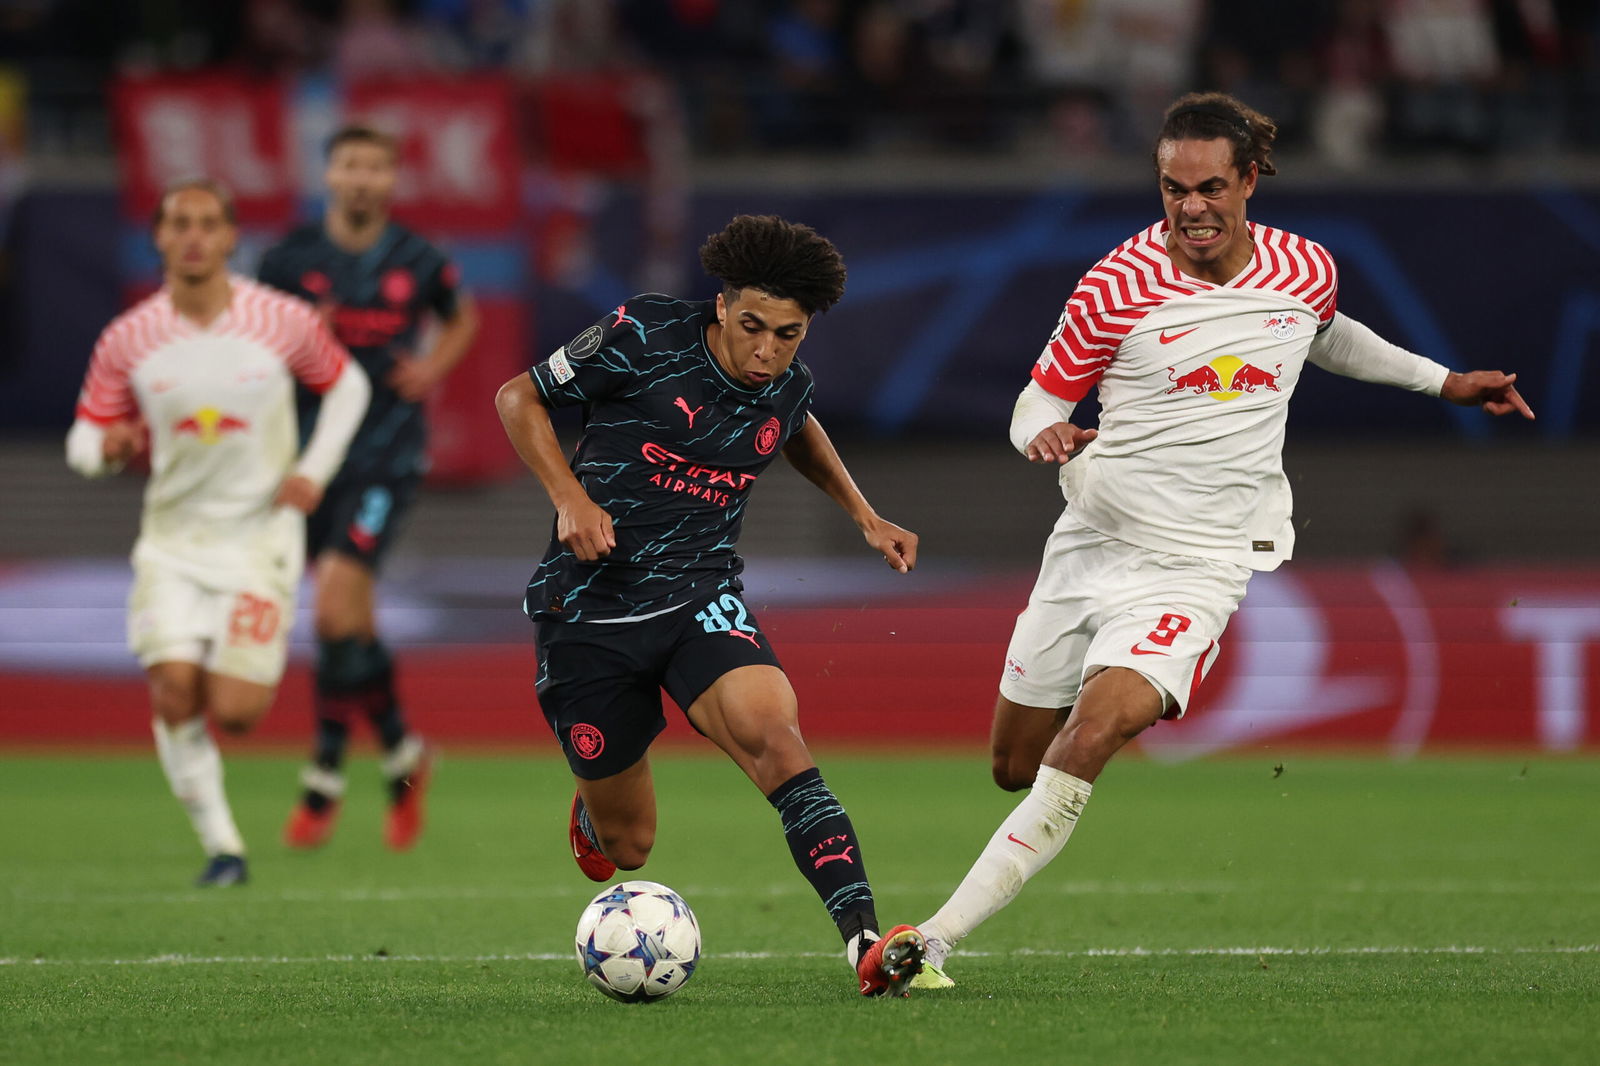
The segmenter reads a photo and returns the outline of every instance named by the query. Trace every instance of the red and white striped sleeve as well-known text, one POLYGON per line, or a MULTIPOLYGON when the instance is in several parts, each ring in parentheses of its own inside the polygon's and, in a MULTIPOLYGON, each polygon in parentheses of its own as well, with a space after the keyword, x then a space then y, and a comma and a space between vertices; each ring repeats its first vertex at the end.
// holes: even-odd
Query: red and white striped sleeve
POLYGON ((348 351, 332 335, 318 312, 310 305, 293 297, 267 291, 262 289, 259 297, 268 302, 273 336, 289 370, 299 381, 316 393, 324 393, 337 381, 350 357, 348 351))
POLYGON ((1314 265, 1313 275, 1306 298, 1318 314, 1319 328, 1331 323, 1337 309, 1338 281, 1337 267, 1331 254, 1319 244, 1305 240, 1309 259, 1314 265))
POLYGON ((76 407, 76 417, 102 425, 137 415, 139 408, 132 386, 132 374, 138 362, 135 351, 131 343, 132 323, 125 317, 115 321, 102 332, 95 345, 76 407))
POLYGON ((1072 403, 1084 398, 1114 359, 1119 346, 1136 324, 1155 306, 1170 297, 1156 260, 1141 250, 1138 243, 1148 238, 1148 231, 1119 247, 1086 273, 1067 302, 1056 327, 1032 371, 1032 379, 1052 395, 1072 403))

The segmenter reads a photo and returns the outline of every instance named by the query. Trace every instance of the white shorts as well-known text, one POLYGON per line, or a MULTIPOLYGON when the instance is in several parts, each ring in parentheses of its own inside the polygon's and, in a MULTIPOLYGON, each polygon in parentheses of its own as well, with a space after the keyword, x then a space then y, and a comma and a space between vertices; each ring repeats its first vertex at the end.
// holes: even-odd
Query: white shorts
POLYGON ((295 586, 283 583, 280 574, 264 573, 257 579, 213 584, 159 563, 135 558, 135 579, 129 599, 128 644, 144 668, 159 662, 184 662, 197 664, 209 672, 269 686, 276 686, 284 671, 295 600, 295 586))
POLYGON ((1107 666, 1127 667, 1143 675, 1163 695, 1167 718, 1181 717, 1219 652, 1219 642, 1228 620, 1243 597, 1252 571, 1237 564, 1146 550, 1086 528, 1067 508, 1057 522, 1046 546, 1037 583, 1012 633, 999 694, 1023 707, 1062 708, 1074 705, 1087 678, 1107 666))

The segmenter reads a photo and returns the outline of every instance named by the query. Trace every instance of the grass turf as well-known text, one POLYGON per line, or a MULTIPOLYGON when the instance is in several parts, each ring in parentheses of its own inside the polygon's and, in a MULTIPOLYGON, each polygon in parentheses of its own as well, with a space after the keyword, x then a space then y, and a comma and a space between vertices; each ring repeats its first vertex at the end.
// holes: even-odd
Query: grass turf
MULTIPOLYGON (((252 850, 252 884, 235 890, 188 889, 203 861, 152 757, 0 758, 0 1062, 499 1063, 974 1061, 982 1056, 1108 1063, 1591 1062, 1600 1001, 1600 859, 1592 822, 1600 768, 1591 761, 1510 757, 1414 761, 1287 758, 1280 777, 1267 757, 1165 767, 1128 758, 1107 772, 1068 851, 967 942, 948 967, 959 987, 895 1002, 860 1000, 823 910, 792 866, 772 812, 726 761, 669 751, 655 760, 662 812, 656 855, 641 874, 679 889, 700 915, 708 958, 678 995, 645 1008, 614 1004, 585 985, 571 956, 571 927, 595 887, 579 876, 564 848, 570 778, 553 758, 452 758, 440 765, 428 833, 409 856, 382 850, 377 772, 358 760, 339 833, 321 853, 287 853, 276 840, 295 787, 291 760, 230 757, 229 792, 252 850)), ((884 923, 925 918, 947 895, 1015 799, 992 788, 982 754, 959 757, 824 756, 824 770, 861 831, 884 923)))

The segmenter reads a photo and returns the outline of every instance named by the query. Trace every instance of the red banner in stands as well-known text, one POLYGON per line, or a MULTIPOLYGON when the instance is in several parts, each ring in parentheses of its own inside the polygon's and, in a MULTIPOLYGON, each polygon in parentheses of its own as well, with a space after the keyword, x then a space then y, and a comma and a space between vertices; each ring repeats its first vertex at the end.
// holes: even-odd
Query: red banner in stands
POLYGON ((288 148, 288 111, 284 84, 277 80, 254 81, 230 75, 216 74, 123 79, 116 83, 112 95, 123 176, 123 207, 135 220, 149 217, 157 206, 162 190, 177 180, 205 177, 221 180, 233 191, 240 220, 248 224, 284 225, 294 217, 294 198, 288 148))
POLYGON ((504 235, 520 218, 520 151, 514 127, 511 84, 504 78, 486 77, 460 80, 357 83, 345 90, 346 115, 369 123, 395 136, 400 144, 400 169, 395 206, 396 216, 427 231, 444 230, 459 234, 504 235))

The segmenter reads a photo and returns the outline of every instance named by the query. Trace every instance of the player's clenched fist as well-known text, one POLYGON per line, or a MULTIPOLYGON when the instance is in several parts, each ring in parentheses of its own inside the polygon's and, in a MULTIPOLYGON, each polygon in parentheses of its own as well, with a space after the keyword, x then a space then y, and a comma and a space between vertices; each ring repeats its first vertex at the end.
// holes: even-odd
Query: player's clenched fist
POLYGON ((148 446, 148 434, 146 425, 142 419, 117 420, 106 425, 102 442, 102 452, 106 461, 113 464, 125 464, 144 452, 148 446))
POLYGON ((882 553, 889 566, 902 574, 907 573, 916 566, 918 535, 881 518, 876 518, 863 528, 863 535, 871 546, 882 553))
POLYGON ((274 506, 290 507, 304 514, 309 514, 316 509, 321 500, 323 492, 314 481, 304 476, 292 475, 284 480, 280 485, 273 500, 274 506))
POLYGON ((557 539, 576 555, 581 562, 592 562, 608 555, 616 545, 612 519, 608 513, 586 497, 580 500, 562 504, 558 509, 557 539))
POLYGON ((1066 422, 1058 422, 1041 431, 1028 445, 1027 458, 1032 462, 1064 464, 1075 454, 1098 436, 1097 430, 1080 428, 1066 422))

